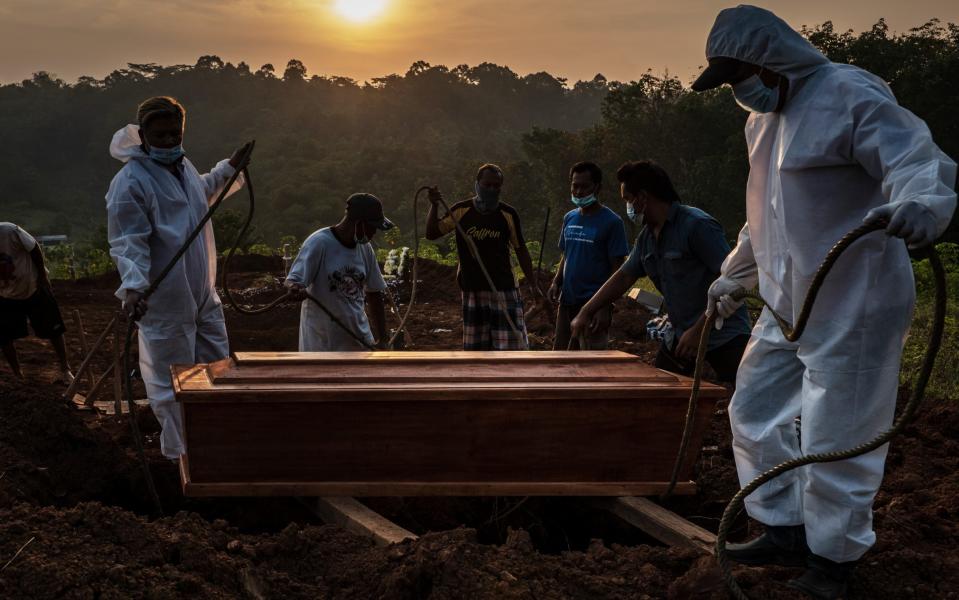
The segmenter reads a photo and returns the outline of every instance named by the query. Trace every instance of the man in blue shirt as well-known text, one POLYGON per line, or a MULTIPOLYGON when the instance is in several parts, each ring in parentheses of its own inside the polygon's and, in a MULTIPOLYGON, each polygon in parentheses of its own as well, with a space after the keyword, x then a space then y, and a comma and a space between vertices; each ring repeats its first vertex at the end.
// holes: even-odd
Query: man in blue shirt
MULTIPOLYGON (((684 374, 691 374, 705 318, 703 307, 709 286, 720 273, 720 268, 730 249, 720 224, 708 214, 696 208, 682 204, 666 172, 650 160, 625 163, 617 172, 622 199, 635 210, 637 227, 645 223, 627 260, 582 309, 571 325, 573 335, 586 330, 593 315, 620 297, 641 277, 647 276, 664 297, 665 306, 675 332, 675 347, 661 346, 655 362, 657 367, 684 374)), ((743 305, 725 322, 720 330, 710 332, 706 358, 722 381, 735 382, 736 372, 750 334, 751 324, 743 305)))
MULTIPOLYGON (((623 221, 616 213, 603 205, 598 198, 602 182, 602 170, 593 162, 579 162, 572 167, 569 174, 570 179, 571 201, 576 207, 565 215, 558 245, 563 254, 559 267, 547 295, 551 301, 559 304, 553 350, 579 349, 580 341, 578 337, 570 341, 570 325, 573 318, 622 264, 629 250, 623 221)), ((610 305, 596 311, 589 323, 585 339, 589 349, 605 349, 608 344, 608 333, 612 316, 612 306, 610 305)))

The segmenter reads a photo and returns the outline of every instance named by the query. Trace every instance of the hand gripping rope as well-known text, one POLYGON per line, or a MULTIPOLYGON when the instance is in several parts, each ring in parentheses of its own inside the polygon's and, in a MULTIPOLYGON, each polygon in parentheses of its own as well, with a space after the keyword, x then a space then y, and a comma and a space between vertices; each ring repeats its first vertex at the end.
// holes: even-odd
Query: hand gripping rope
MULTIPOLYGON (((923 398, 941 343, 944 329, 946 305, 946 288, 945 275, 941 261, 934 247, 930 246, 925 252, 933 271, 935 286, 934 315, 928 342, 921 366, 909 398, 902 412, 890 428, 869 441, 847 450, 807 455, 786 461, 760 475, 740 490, 726 507, 717 533, 716 556, 730 591, 737 600, 749 600, 732 575, 730 561, 726 553, 726 541, 734 520, 743 506, 746 497, 762 485, 787 472, 812 463, 834 462, 851 458, 870 452, 887 443, 902 431, 913 418, 923 398)), ((793 342, 799 340, 804 331, 817 296, 828 274, 842 253, 854 242, 865 235, 885 228, 889 222, 881 221, 863 225, 849 232, 834 245, 822 262, 809 288, 794 327, 774 311, 758 293, 745 291, 734 295, 734 299, 752 298, 759 301, 768 309, 779 325, 786 340, 793 342)), ((699 394, 708 337, 716 318, 714 311, 706 320, 700 340, 693 377, 693 382, 680 449, 674 466, 670 483, 665 496, 670 496, 676 484, 679 470, 685 457, 699 394)))

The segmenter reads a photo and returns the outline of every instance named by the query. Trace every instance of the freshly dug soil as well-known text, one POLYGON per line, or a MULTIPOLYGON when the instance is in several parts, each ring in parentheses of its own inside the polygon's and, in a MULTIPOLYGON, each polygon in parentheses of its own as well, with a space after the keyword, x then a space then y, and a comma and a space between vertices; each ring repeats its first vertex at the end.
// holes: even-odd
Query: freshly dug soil
MULTIPOLYGON (((20 383, 0 369, 0 598, 619 598, 720 599, 728 597, 712 558, 660 545, 616 518, 569 498, 368 498, 364 503, 422 537, 385 549, 336 526, 325 526, 293 499, 185 499, 179 494, 177 469, 159 454, 156 422, 147 408, 137 411, 148 457, 168 517, 153 520, 126 419, 75 410, 59 397, 64 388, 50 383, 55 375, 52 352, 43 341, 28 339, 17 343, 30 382, 20 383)), ((959 598, 959 412, 953 400, 929 399, 915 424, 891 445, 885 482, 875 502, 876 545, 857 567, 849 599, 959 598)), ((726 504, 738 488, 724 404, 719 404, 696 469, 699 494, 667 501, 668 508, 713 531, 726 504)), ((459 349, 462 332, 454 268, 421 261, 418 306, 408 322, 414 348, 459 349)), ((78 348, 77 331, 68 315, 79 308, 90 343, 117 310, 115 275, 75 282, 56 282, 55 287, 69 328, 68 347, 78 348)), ((246 317, 226 309, 233 350, 291 350, 297 346, 298 307, 287 306, 262 317, 246 317)), ((652 360, 656 346, 642 339, 648 314, 636 304, 621 300, 616 309, 611 346, 652 360)), ((740 568, 735 573, 748 594, 757 598, 802 598, 783 585, 800 571, 780 568, 740 568)), ((230 281, 245 303, 261 304, 281 293, 276 264, 270 264, 271 273, 240 272, 230 281)), ((552 326, 546 314, 528 323, 534 347, 551 347, 552 326)), ((102 372, 113 359, 111 341, 94 359, 94 372, 102 372)), ((733 536, 740 540, 760 531, 740 516, 733 536)), ((396 289, 404 311, 409 284, 396 289)), ((100 399, 113 399, 109 383, 100 399)))

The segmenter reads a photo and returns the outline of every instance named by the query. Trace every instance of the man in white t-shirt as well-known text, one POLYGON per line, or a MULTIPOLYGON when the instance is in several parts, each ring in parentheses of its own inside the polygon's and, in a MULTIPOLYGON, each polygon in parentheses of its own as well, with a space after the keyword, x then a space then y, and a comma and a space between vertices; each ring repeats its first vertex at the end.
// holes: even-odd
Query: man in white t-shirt
POLYGON ((19 378, 23 378, 14 341, 28 336, 28 321, 36 336, 50 341, 58 357, 60 365, 59 381, 69 383, 73 379, 68 362, 63 339, 65 328, 44 264, 43 254, 35 239, 19 226, 8 222, 0 222, 0 346, 14 374, 19 378))
POLYGON ((385 218, 380 200, 371 194, 357 193, 348 198, 345 217, 336 225, 318 230, 307 238, 292 265, 284 285, 303 297, 305 292, 313 296, 336 317, 340 324, 336 323, 312 299, 304 298, 301 305, 299 351, 352 351, 365 349, 356 338, 362 339, 370 346, 385 348, 388 342, 385 324, 385 311, 382 293, 387 289, 370 242, 377 230, 388 230, 394 225, 385 218), (369 319, 366 309, 369 305, 369 319))

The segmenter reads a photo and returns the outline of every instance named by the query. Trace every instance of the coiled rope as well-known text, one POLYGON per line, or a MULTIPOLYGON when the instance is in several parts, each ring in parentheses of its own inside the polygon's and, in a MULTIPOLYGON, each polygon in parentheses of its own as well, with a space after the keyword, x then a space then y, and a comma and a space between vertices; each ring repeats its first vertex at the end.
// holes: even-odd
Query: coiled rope
MULTIPOLYGON (((726 541, 735 518, 744 505, 745 498, 765 483, 787 472, 809 464, 841 461, 863 455, 884 445, 901 432, 913 418, 924 396, 942 340, 947 302, 945 274, 941 261, 934 247, 930 246, 925 252, 933 271, 935 289, 934 314, 929 339, 920 369, 905 407, 892 426, 869 441, 846 450, 807 455, 786 461, 758 476, 739 491, 726 507, 717 534, 716 555, 726 583, 736 600, 749 600, 732 574, 730 561, 726 552, 726 541)), ((769 310, 781 329, 785 339, 791 342, 798 341, 804 332, 817 296, 828 274, 838 259, 849 246, 864 235, 887 228, 888 221, 882 220, 861 226, 849 232, 834 245, 820 265, 810 286, 795 324, 791 324, 773 310, 758 293, 742 291, 732 296, 737 300, 751 298, 760 302, 769 310)), ((665 496, 669 496, 675 487, 679 471, 687 450, 698 399, 708 338, 716 318, 715 311, 707 317, 699 343, 691 393, 681 445, 673 470, 671 480, 665 496)))

